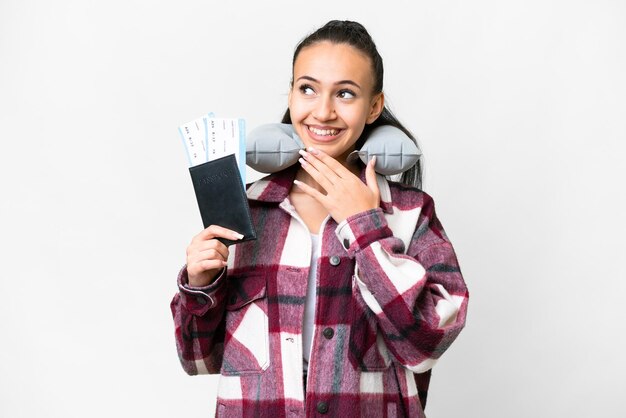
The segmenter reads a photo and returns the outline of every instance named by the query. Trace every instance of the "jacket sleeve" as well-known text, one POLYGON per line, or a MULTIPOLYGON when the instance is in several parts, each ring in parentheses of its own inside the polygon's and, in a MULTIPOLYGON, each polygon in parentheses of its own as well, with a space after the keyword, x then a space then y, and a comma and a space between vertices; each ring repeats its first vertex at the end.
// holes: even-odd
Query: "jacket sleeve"
POLYGON ((223 356, 225 298, 226 300, 226 271, 224 270, 213 283, 206 287, 196 288, 188 285, 187 270, 185 265, 178 275, 178 285, 179 291, 174 297, 170 306, 175 326, 176 347, 183 369, 190 375, 219 373, 223 356))
POLYGON ((412 210, 398 210, 393 229, 398 232, 409 228, 407 238, 403 240, 395 236, 382 210, 378 208, 355 215, 345 220, 337 227, 336 234, 351 257, 355 258, 356 270, 354 279, 365 303, 374 315, 380 332, 388 349, 398 362, 415 373, 420 373, 430 369, 458 335, 464 326, 467 311, 468 293, 453 249, 435 213, 433 199, 423 192, 421 205, 412 210))

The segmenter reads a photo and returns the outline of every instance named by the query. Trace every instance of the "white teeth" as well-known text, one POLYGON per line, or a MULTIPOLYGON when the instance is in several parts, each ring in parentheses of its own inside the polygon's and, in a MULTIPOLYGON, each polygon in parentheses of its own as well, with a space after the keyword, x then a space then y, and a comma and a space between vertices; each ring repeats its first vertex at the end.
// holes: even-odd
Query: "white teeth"
POLYGON ((309 126, 308 129, 312 132, 317 135, 326 136, 336 135, 338 132, 338 130, 323 130, 314 128, 309 126))

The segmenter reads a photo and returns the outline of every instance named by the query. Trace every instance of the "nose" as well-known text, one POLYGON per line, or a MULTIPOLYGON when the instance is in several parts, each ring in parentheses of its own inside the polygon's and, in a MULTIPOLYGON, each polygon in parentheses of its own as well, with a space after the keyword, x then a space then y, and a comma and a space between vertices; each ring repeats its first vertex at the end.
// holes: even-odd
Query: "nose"
POLYGON ((313 111, 313 115, 316 119, 321 121, 330 120, 335 117, 335 112, 334 105, 333 101, 331 97, 324 96, 319 98, 313 111))

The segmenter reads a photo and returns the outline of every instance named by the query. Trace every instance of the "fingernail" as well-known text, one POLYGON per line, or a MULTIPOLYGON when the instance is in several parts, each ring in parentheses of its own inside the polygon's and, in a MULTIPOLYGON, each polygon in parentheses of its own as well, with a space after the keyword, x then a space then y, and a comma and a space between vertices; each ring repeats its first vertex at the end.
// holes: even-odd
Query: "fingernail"
POLYGON ((245 238, 243 237, 245 236, 239 233, 234 232, 232 235, 234 237, 238 240, 245 238))
POLYGON ((304 157, 306 157, 307 153, 305 150, 299 150, 299 154, 303 156, 304 157))
POLYGON ((302 158, 301 157, 298 161, 300 162, 302 166, 306 165, 308 163, 302 158))
POLYGON ((312 147, 310 147, 307 149, 311 154, 316 155, 320 154, 318 153, 320 152, 316 149, 312 147))

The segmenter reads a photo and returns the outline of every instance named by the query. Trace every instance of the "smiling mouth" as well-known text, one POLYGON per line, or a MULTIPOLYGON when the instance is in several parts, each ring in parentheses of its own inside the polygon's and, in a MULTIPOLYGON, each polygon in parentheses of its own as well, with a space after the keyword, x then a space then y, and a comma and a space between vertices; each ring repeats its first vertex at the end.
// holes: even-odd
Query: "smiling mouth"
POLYGON ((318 136, 334 136, 338 135, 341 131, 340 129, 321 129, 315 128, 311 126, 307 126, 307 129, 312 133, 318 136))

